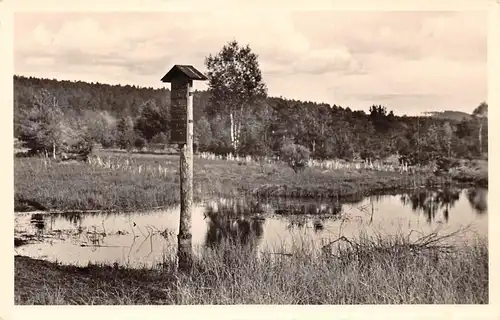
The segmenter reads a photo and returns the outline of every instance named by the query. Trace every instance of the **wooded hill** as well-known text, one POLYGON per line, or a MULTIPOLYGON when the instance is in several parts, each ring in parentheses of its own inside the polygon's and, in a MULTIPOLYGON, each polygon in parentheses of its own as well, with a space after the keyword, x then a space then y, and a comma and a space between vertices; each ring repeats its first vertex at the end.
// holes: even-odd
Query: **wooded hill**
MULTIPOLYGON (((315 158, 323 158, 384 157, 397 153, 410 156, 418 153, 420 160, 440 155, 455 157, 475 158, 487 152, 488 141, 487 118, 464 114, 460 117, 453 111, 417 117, 397 116, 383 106, 374 104, 367 113, 336 105, 271 97, 267 97, 245 111, 241 132, 241 142, 237 151, 241 154, 263 155, 277 152, 286 142, 293 142, 309 149, 315 158)), ((140 148, 149 144, 168 143, 168 133, 170 98, 170 90, 107 84, 51 80, 20 76, 14 76, 14 129, 16 138, 27 141, 42 131, 54 141, 70 141, 82 136, 105 147, 140 148)), ((215 112, 210 103, 210 93, 206 91, 196 91, 194 97, 195 140, 200 151, 224 153, 231 149, 228 115, 220 112, 215 112)), ((471 105, 471 112, 479 107, 471 105)))
POLYGON ((430 117, 446 119, 451 120, 461 121, 465 119, 466 120, 472 120, 473 116, 474 115, 463 112, 459 111, 445 110, 447 111, 439 112, 427 112, 423 114, 426 116, 430 116, 430 117))

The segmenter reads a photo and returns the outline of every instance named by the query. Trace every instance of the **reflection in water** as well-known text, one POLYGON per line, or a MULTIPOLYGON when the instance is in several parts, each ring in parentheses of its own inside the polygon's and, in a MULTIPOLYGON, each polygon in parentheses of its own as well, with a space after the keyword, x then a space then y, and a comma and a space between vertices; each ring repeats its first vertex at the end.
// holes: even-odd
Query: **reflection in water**
POLYGON ((287 222, 286 230, 300 229, 308 226, 311 221, 312 227, 315 233, 321 233, 324 229, 324 224, 325 220, 335 220, 340 219, 343 209, 342 204, 337 200, 326 202, 314 202, 310 201, 306 202, 298 200, 291 200, 289 199, 285 200, 272 202, 272 213, 283 217, 287 222))
POLYGON ((68 220, 70 222, 76 227, 81 227, 82 218, 82 214, 80 213, 62 213, 64 214, 59 214, 68 220))
POLYGON ((337 201, 332 203, 317 203, 313 202, 307 203, 297 203, 297 201, 286 201, 281 203, 277 203, 274 213, 281 215, 339 215, 342 211, 342 207, 341 203, 337 201))
MULTIPOLYGON (((296 240, 300 238, 320 245, 338 238, 339 236, 356 237, 360 231, 379 230, 385 235, 418 230, 427 233, 443 227, 439 222, 444 222, 451 232, 472 222, 480 235, 487 235, 487 213, 488 189, 459 190, 448 188, 440 190, 419 189, 399 194, 366 197, 359 201, 340 202, 336 200, 266 199, 243 198, 237 199, 220 199, 194 205, 192 219, 193 245, 211 248, 220 248, 222 244, 229 242, 246 245, 249 249, 257 251, 266 248, 273 250, 292 250, 296 240), (427 222, 421 223, 422 214, 427 222)), ((180 207, 165 210, 129 213, 96 213, 86 214, 74 213, 51 215, 35 214, 16 217, 16 229, 31 240, 30 235, 39 235, 37 242, 17 247, 18 253, 36 258, 45 257, 63 262, 85 264, 90 261, 108 263, 118 262, 138 266, 157 263, 168 252, 176 250, 180 207), (92 241, 93 237, 102 237, 97 244, 92 241)))
POLYGON ((467 197, 471 205, 476 211, 477 213, 482 214, 486 213, 487 211, 487 189, 479 188, 473 188, 475 189, 471 189, 467 190, 467 197))
POLYGON ((313 224, 314 228, 314 230, 315 232, 319 232, 323 230, 324 228, 323 221, 320 220, 322 219, 316 219, 313 224))
POLYGON ((410 205, 414 212, 423 212, 427 218, 427 222, 430 223, 436 218, 436 215, 441 208, 443 211, 443 217, 447 223, 449 219, 449 212, 460 198, 460 189, 446 188, 437 190, 419 189, 411 193, 408 193, 401 195, 401 202, 405 205, 410 205))
POLYGON ((265 219, 261 215, 264 209, 258 201, 253 200, 247 201, 240 199, 222 199, 216 202, 212 202, 207 205, 204 215, 207 220, 208 217, 205 245, 211 248, 215 248, 223 242, 238 243, 244 245, 249 245, 253 247, 257 246, 259 240, 263 234, 263 226, 265 219))
POLYGON ((43 214, 36 213, 31 215, 30 223, 35 227, 38 234, 42 234, 44 231, 46 227, 44 216, 43 214))
POLYGON ((79 233, 83 233, 82 220, 82 213, 76 212, 68 212, 64 213, 60 213, 56 215, 55 216, 59 218, 62 218, 71 223, 79 233))

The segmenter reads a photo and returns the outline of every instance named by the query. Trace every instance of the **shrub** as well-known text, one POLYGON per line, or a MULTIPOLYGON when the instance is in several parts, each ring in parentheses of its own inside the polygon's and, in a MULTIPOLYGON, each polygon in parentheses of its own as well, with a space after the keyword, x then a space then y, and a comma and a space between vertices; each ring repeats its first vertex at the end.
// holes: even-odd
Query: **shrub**
POLYGON ((138 149, 141 150, 146 146, 147 141, 142 137, 137 137, 134 142, 134 146, 138 149))
POLYGON ((451 169, 459 166, 459 161, 455 159, 447 157, 438 157, 436 161, 437 171, 436 169, 436 174, 438 175, 445 174, 449 173, 450 168, 451 169))
POLYGON ((106 136, 101 139, 100 142, 102 146, 102 148, 106 149, 111 148, 115 146, 116 142, 114 138, 115 137, 110 136, 106 136))
POLYGON ((93 149, 93 143, 91 139, 87 137, 83 137, 72 144, 63 144, 59 150, 58 155, 62 161, 69 160, 87 161, 87 160, 93 149))
POLYGON ((310 151, 305 147, 301 145, 291 143, 283 146, 280 153, 281 159, 286 163, 293 169, 295 173, 302 170, 306 167, 310 157, 310 151))
POLYGON ((161 132, 157 134, 151 139, 151 143, 158 144, 167 144, 169 141, 167 133, 161 132))
POLYGON ((375 153, 371 150, 364 150, 360 152, 360 158, 363 160, 374 160, 375 158, 375 153))

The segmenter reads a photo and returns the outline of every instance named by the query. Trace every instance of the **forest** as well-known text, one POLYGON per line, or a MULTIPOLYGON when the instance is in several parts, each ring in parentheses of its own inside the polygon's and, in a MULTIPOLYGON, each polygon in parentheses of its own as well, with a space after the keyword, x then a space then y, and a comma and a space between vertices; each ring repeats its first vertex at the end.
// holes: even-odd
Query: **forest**
MULTIPOLYGON (((314 159, 383 159, 392 155, 405 156, 410 162, 423 164, 438 157, 469 159, 487 158, 488 138, 487 103, 479 101, 477 105, 470 107, 471 114, 450 111, 428 113, 421 116, 399 116, 374 100, 368 112, 352 110, 347 106, 267 96, 267 91, 258 66, 257 56, 248 47, 241 47, 234 41, 221 50, 240 52, 250 58, 240 61, 256 74, 251 80, 240 84, 251 91, 252 99, 236 100, 237 108, 228 108, 225 104, 228 99, 224 95, 228 87, 217 87, 217 80, 232 70, 221 69, 222 54, 206 57, 206 63, 211 81, 208 90, 194 92, 194 115, 195 151, 200 152, 261 156, 274 156, 287 144, 301 145, 314 159)), ((126 85, 113 85, 28 77, 14 75, 14 136, 34 153, 45 151, 56 153, 63 146, 78 144, 84 141, 89 144, 100 144, 103 148, 142 149, 169 144, 169 124, 170 92, 168 88, 159 89, 126 85)))

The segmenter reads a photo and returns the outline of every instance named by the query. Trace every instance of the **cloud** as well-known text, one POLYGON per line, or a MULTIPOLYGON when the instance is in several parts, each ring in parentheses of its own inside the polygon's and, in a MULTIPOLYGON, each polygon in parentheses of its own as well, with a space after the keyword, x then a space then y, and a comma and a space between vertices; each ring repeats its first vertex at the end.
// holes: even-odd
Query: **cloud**
POLYGON ((346 13, 334 11, 297 14, 295 21, 310 39, 318 46, 327 46, 329 41, 343 43, 356 55, 383 54, 406 59, 416 60, 430 56, 467 60, 471 59, 484 60, 487 34, 487 16, 485 12, 477 11, 436 12, 432 11, 402 12, 354 12, 346 13), (316 33, 321 28, 325 34, 316 33))
POLYGON ((294 70, 299 73, 304 72, 315 74, 320 74, 324 72, 357 73, 361 73, 362 69, 361 63, 354 58, 347 48, 343 47, 323 50, 313 50, 308 56, 298 60, 294 64, 294 70))
POLYGON ((30 56, 25 59, 25 64, 28 65, 36 67, 41 66, 53 66, 55 63, 55 59, 52 57, 45 56, 35 57, 30 56))
POLYGON ((15 72, 19 74, 66 78, 113 83, 125 83, 157 87, 165 85, 158 80, 176 63, 191 64, 204 71, 204 58, 209 54, 215 54, 230 40, 235 39, 242 45, 249 44, 254 52, 259 55, 259 62, 271 95, 349 105, 353 108, 368 108, 368 100, 373 99, 373 103, 390 103, 394 108, 402 110, 417 105, 421 108, 447 107, 458 109, 473 108, 467 105, 486 98, 486 46, 487 14, 483 12, 371 12, 309 11, 299 12, 267 10, 255 11, 220 10, 199 12, 45 13, 17 13, 15 19, 15 72))
POLYGON ((368 94, 356 95, 356 97, 362 98, 366 100, 389 101, 402 98, 402 97, 412 99, 431 99, 441 96, 438 94, 407 94, 393 93, 389 93, 387 94, 368 94))
POLYGON ((144 74, 155 71, 163 61, 167 62, 175 57, 182 57, 188 60, 195 60, 199 65, 208 53, 216 52, 229 40, 236 39, 242 44, 248 43, 274 73, 314 73, 342 71, 354 72, 361 65, 352 56, 344 45, 320 50, 312 49, 307 38, 296 29, 289 14, 256 14, 246 18, 234 13, 220 12, 207 14, 185 13, 181 14, 153 13, 142 15, 118 14, 123 16, 121 20, 115 19, 116 24, 110 24, 108 14, 98 14, 91 16, 76 16, 63 23, 57 31, 52 31, 43 23, 36 26, 33 31, 15 47, 21 57, 30 52, 39 55, 48 55, 57 57, 60 63, 78 64, 100 63, 130 67, 130 72, 140 72, 144 74), (137 67, 146 62, 152 67, 137 67), (140 32, 136 25, 141 25, 140 32))

